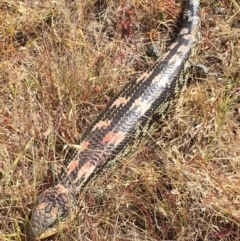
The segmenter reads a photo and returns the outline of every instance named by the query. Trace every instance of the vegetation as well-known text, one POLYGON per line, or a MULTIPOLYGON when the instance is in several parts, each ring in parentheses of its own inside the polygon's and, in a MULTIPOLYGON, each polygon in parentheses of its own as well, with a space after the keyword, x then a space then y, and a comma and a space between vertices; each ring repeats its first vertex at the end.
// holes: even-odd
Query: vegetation
MULTIPOLYGON (((167 0, 148 0, 122 1, 108 0, 66 1, 37 0, 33 1, 0 0, 0 49, 1 53, 0 74, 0 241, 21 240, 24 236, 24 226, 37 195, 51 184, 63 160, 65 145, 74 143, 82 132, 99 113, 113 96, 128 81, 138 76, 156 61, 156 52, 163 54, 174 39, 179 29, 182 9, 181 1, 167 0)), ((194 49, 193 64, 188 85, 175 105, 162 120, 153 136, 149 136, 136 152, 121 161, 118 167, 92 182, 80 196, 81 201, 74 222, 69 222, 67 228, 47 240, 90 240, 94 241, 111 240, 150 240, 239 240, 240 234, 240 40, 240 3, 235 0, 221 0, 217 1, 201 0, 199 39, 194 49)))

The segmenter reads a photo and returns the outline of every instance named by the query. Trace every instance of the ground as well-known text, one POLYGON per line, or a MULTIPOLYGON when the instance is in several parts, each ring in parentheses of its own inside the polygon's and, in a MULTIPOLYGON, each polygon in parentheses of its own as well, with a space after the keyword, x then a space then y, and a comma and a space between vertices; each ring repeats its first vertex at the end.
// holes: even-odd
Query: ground
MULTIPOLYGON (((132 1, 122 0, 54 1, 46 0, 26 1, 2 0, 0 4, 0 48, 1 52, 0 73, 0 241, 21 240, 24 236, 24 226, 37 195, 51 184, 62 162, 66 145, 74 143, 84 130, 125 83, 138 76, 154 63, 158 55, 163 54, 174 39, 179 29, 182 9, 181 1, 167 0, 138 0, 132 1)), ((81 194, 77 217, 67 227, 48 240, 174 240, 239 240, 240 234, 240 44, 240 3, 236 0, 202 0, 200 6, 200 22, 198 40, 194 47, 189 81, 180 98, 160 122, 157 131, 145 140, 137 151, 121 160, 117 167, 94 181, 81 194)))

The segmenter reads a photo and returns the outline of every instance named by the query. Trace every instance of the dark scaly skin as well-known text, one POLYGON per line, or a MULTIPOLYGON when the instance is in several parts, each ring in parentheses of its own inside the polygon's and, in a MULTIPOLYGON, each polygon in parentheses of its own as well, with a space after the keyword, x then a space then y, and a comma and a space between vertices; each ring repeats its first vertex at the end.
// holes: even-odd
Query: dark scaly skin
POLYGON ((76 206, 79 193, 84 186, 91 180, 117 163, 117 160, 127 154, 137 140, 139 142, 152 128, 155 117, 159 118, 172 104, 174 99, 180 94, 182 86, 185 84, 186 78, 185 74, 189 55, 191 48, 195 41, 195 37, 198 21, 198 0, 188 0, 186 4, 184 12, 182 28, 175 42, 170 46, 169 51, 158 60, 155 65, 137 79, 130 82, 117 94, 105 109, 89 127, 83 134, 74 147, 71 147, 64 161, 66 168, 62 170, 58 184, 49 188, 39 195, 35 203, 31 216, 30 223, 27 233, 27 239, 30 241, 42 238, 47 230, 51 230, 51 226, 57 226, 58 221, 67 217, 72 207, 76 206))

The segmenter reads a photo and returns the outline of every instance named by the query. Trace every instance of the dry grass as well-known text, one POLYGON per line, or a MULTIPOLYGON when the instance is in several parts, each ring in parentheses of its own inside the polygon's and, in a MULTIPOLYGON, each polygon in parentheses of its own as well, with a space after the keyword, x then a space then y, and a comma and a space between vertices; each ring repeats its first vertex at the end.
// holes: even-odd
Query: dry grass
MULTIPOLYGON (((112 96, 128 81, 137 76, 151 65, 156 58, 150 51, 153 45, 158 47, 160 53, 164 52, 175 36, 182 7, 172 0, 130 1, 99 0, 91 1, 26 1, 2 0, 0 4, 0 48, 1 52, 0 73, 0 217, 0 241, 20 240, 23 236, 24 224, 38 193, 50 184, 49 169, 55 171, 61 164, 64 144, 75 143, 77 138, 102 109, 112 96)), ((199 40, 195 48, 194 63, 203 65, 209 70, 206 76, 198 71, 192 70, 192 80, 177 103, 165 117, 155 134, 149 137, 137 152, 121 161, 121 166, 93 182, 81 196, 82 208, 74 222, 70 223, 68 228, 49 240, 224 240, 239 240, 240 234, 240 76, 240 4, 235 0, 201 0, 201 23, 199 40)))

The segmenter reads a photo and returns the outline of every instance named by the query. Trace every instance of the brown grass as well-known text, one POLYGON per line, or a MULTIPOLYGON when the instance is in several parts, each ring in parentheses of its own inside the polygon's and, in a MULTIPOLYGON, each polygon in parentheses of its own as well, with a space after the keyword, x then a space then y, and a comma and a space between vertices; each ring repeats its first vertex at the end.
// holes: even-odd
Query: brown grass
MULTIPOLYGON (((77 138, 118 90, 127 82, 147 69, 156 59, 150 50, 154 44, 160 53, 164 52, 176 35, 181 10, 181 6, 172 0, 130 1, 99 0, 91 1, 26 1, 2 0, 0 4, 0 49, 1 53, 0 72, 0 217, 0 241, 20 240, 24 235, 24 224, 38 193, 50 184, 49 169, 54 173, 61 164, 64 145, 75 142, 77 138)), ((70 223, 68 228, 49 240, 184 240, 239 240, 240 234, 240 76, 240 4, 234 0, 221 0, 217 1, 201 0, 201 25, 193 62, 208 69, 208 74, 202 74, 194 68, 191 72, 192 80, 175 106, 166 116, 156 132, 144 142, 138 152, 121 161, 121 165, 107 174, 93 182, 81 196, 81 207, 75 221, 70 223)))

